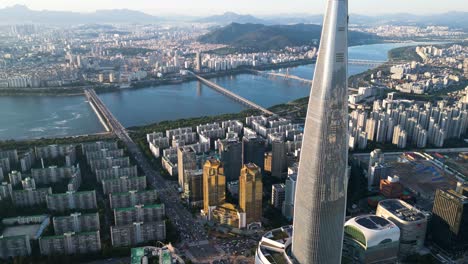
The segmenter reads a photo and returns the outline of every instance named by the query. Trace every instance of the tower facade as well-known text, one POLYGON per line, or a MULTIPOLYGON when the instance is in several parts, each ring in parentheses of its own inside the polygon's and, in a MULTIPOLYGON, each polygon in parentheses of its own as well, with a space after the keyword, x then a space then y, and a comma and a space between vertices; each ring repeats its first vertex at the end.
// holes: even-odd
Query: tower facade
POLYGON ((224 174, 224 170, 222 165, 220 161, 215 159, 210 159, 205 162, 203 169, 203 198, 204 212, 210 217, 210 213, 215 206, 221 205, 225 202, 225 198, 226 178, 224 174))
POLYGON ((239 180, 239 206, 241 210, 245 213, 246 221, 247 226, 252 223, 259 222, 261 221, 262 213, 262 203, 263 187, 261 170, 256 164, 250 163, 243 166, 239 180))
POLYGON ((295 204, 292 255, 300 264, 315 263, 319 264, 323 263, 332 264, 341 262, 346 199, 348 147, 347 136, 348 113, 347 94, 347 72, 348 50, 347 40, 348 24, 348 0, 328 0, 327 9, 324 21, 319 53, 309 104, 304 133, 296 193, 295 204))

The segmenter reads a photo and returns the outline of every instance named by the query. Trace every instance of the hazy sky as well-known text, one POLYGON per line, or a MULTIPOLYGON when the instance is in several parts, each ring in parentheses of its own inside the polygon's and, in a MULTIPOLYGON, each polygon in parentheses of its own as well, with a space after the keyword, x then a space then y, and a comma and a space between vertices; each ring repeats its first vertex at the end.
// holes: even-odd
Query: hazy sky
MULTIPOLYGON (((228 11, 261 15, 285 13, 323 13, 324 5, 327 0, 0 0, 0 8, 17 4, 27 5, 30 9, 39 10, 45 9, 52 10, 64 10, 84 12, 91 12, 97 9, 111 9, 124 8, 143 11, 154 15, 177 14, 188 14, 199 15, 216 14, 228 11)), ((431 0, 350 0, 350 12, 369 15, 374 14, 402 12, 421 14, 439 13, 449 11, 468 11, 468 7, 467 0, 445 0, 441 1, 431 0)))

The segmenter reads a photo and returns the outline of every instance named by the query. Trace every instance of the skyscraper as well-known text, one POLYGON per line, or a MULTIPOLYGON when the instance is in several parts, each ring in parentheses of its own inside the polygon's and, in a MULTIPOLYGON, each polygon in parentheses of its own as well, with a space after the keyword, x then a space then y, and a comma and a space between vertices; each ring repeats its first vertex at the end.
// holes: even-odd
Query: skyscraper
POLYGON ((468 197, 459 192, 452 190, 445 191, 440 189, 436 191, 433 209, 432 224, 432 237, 434 242, 443 249, 453 252, 453 253, 462 252, 468 248, 468 197))
POLYGON ((208 218, 211 219, 211 212, 213 208, 224 203, 225 199, 226 178, 224 175, 224 170, 222 165, 220 161, 215 159, 211 159, 206 161, 203 169, 203 197, 204 211, 208 218))
POLYGON ((265 142, 261 137, 253 136, 245 135, 247 136, 244 136, 242 141, 243 147, 243 163, 245 164, 249 163, 253 163, 260 167, 260 168, 263 172, 264 168, 264 159, 266 146, 265 148, 265 142))
POLYGON ((218 143, 220 159, 223 164, 224 169, 224 173, 228 182, 234 181, 238 180, 240 171, 242 167, 242 144, 236 139, 227 139, 223 140, 219 140, 218 143))
POLYGON ((262 213, 262 201, 263 189, 262 176, 260 168, 256 164, 250 163, 243 166, 239 180, 239 206, 240 208, 246 216, 246 223, 247 225, 261 221, 262 213))
POLYGON ((182 148, 178 148, 177 152, 178 160, 178 178, 179 186, 183 189, 185 188, 186 170, 195 170, 197 166, 196 165, 196 154, 192 149, 188 148, 184 148, 180 147, 182 148))
POLYGON ((319 55, 315 70, 315 75, 310 98, 304 133, 295 203, 294 224, 292 254, 298 263, 304 264, 313 263, 325 263, 332 264, 341 262, 341 257, 346 200, 348 147, 347 136, 348 113, 347 96, 347 72, 348 50, 347 40, 348 24, 348 0, 329 0, 323 26, 319 55))

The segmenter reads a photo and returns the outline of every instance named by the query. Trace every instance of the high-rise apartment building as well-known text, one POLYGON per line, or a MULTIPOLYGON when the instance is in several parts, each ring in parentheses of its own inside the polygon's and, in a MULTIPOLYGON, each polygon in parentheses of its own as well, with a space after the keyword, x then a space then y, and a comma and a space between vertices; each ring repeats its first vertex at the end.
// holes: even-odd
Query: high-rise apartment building
POLYGON ((82 210, 95 209, 97 208, 96 191, 85 191, 79 192, 73 191, 69 191, 65 193, 52 194, 48 194, 46 198, 47 206, 48 209, 54 211, 58 211, 62 212, 68 210, 78 209, 82 210))
POLYGON ((203 169, 203 209, 204 213, 210 221, 211 217, 211 211, 218 206, 225 202, 226 194, 226 177, 224 174, 224 169, 222 163, 218 160, 214 159, 210 159, 205 162, 203 169))
POLYGON ((121 178, 103 180, 102 182, 103 190, 104 194, 115 193, 127 192, 133 190, 140 191, 145 190, 147 186, 146 177, 147 176, 143 176, 141 177, 119 177, 121 178))
POLYGON ((51 194, 53 190, 49 187, 50 188, 45 188, 31 189, 31 188, 23 190, 13 190, 12 193, 12 200, 14 205, 20 207, 29 207, 39 205, 45 205, 47 196, 51 194))
POLYGON ((30 240, 29 236, 25 235, 19 235, 17 236, 0 236, 0 259, 6 259, 11 257, 26 256, 31 255, 31 247, 30 240))
POLYGON ((61 235, 65 233, 74 232, 76 233, 93 231, 100 230, 100 225, 99 214, 97 213, 84 214, 78 213, 73 213, 68 216, 61 216, 53 217, 53 222, 54 230, 56 235, 61 235))
POLYGON ((99 183, 103 180, 111 179, 115 179, 121 177, 137 177, 138 175, 137 166, 123 167, 118 166, 114 166, 114 167, 106 169, 99 169, 95 170, 96 179, 99 183))
POLYGON ((122 226, 111 226, 111 239, 113 247, 126 247, 148 242, 153 241, 164 241, 166 237, 166 227, 164 221, 159 221, 157 222, 148 222, 150 223, 137 222, 122 226))
POLYGON ((94 253, 100 251, 101 249, 100 231, 92 231, 94 232, 70 233, 66 233, 62 235, 40 237, 39 244, 41 255, 64 255, 81 254, 94 253))
POLYGON ((114 217, 115 225, 118 226, 128 225, 137 222, 152 222, 163 221, 165 216, 165 208, 164 204, 154 204, 150 205, 137 205, 132 207, 124 208, 118 208, 114 209, 114 217))
POLYGON ((246 220, 246 224, 249 225, 249 224, 261 222, 262 214, 262 203, 263 189, 262 176, 260 168, 256 164, 250 163, 243 166, 239 180, 239 206, 243 213, 245 213, 246 220))
POLYGON ((157 200, 157 190, 148 190, 138 191, 132 190, 127 192, 113 193, 109 193, 110 207, 113 208, 122 208, 131 207, 137 205, 154 204, 157 200))
POLYGON ((347 180, 348 144, 347 139, 348 113, 348 89, 347 80, 348 48, 347 34, 348 30, 348 0, 328 0, 323 26, 319 56, 318 56, 305 125, 296 192, 292 249, 292 255, 300 264, 317 263, 337 264, 341 262, 341 256, 345 215, 347 180))

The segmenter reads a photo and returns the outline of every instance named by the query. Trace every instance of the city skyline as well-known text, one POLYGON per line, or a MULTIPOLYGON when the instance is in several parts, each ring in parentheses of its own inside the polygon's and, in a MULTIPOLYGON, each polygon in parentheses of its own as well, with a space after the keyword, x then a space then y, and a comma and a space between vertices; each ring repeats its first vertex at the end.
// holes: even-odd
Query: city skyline
MULTIPOLYGON (((303 0, 289 1, 287 7, 281 5, 278 0, 276 4, 267 5, 267 0, 258 0, 258 5, 251 5, 249 1, 243 0, 232 2, 224 2, 208 0, 202 0, 195 3, 188 0, 176 0, 163 3, 154 3, 154 1, 145 0, 141 0, 137 2, 131 2, 128 0, 121 0, 117 1, 105 0, 98 3, 91 1, 81 1, 72 3, 55 0, 40 1, 26 0, 2 0, 0 3, 0 8, 10 7, 16 5, 24 5, 33 10, 69 11, 80 12, 93 12, 97 10, 118 9, 126 9, 140 11, 153 15, 160 16, 176 15, 195 16, 201 16, 219 14, 226 12, 235 12, 243 14, 247 14, 265 16, 270 15, 321 14, 325 6, 325 1, 321 1, 314 5, 310 5, 309 1, 303 0)), ((459 12, 468 11, 468 8, 463 0, 447 0, 443 6, 421 0, 416 0, 409 3, 403 0, 387 1, 385 3, 368 0, 351 2, 349 10, 351 14, 373 15, 399 13, 408 13, 422 15, 441 13, 452 11, 457 11, 459 12)))

